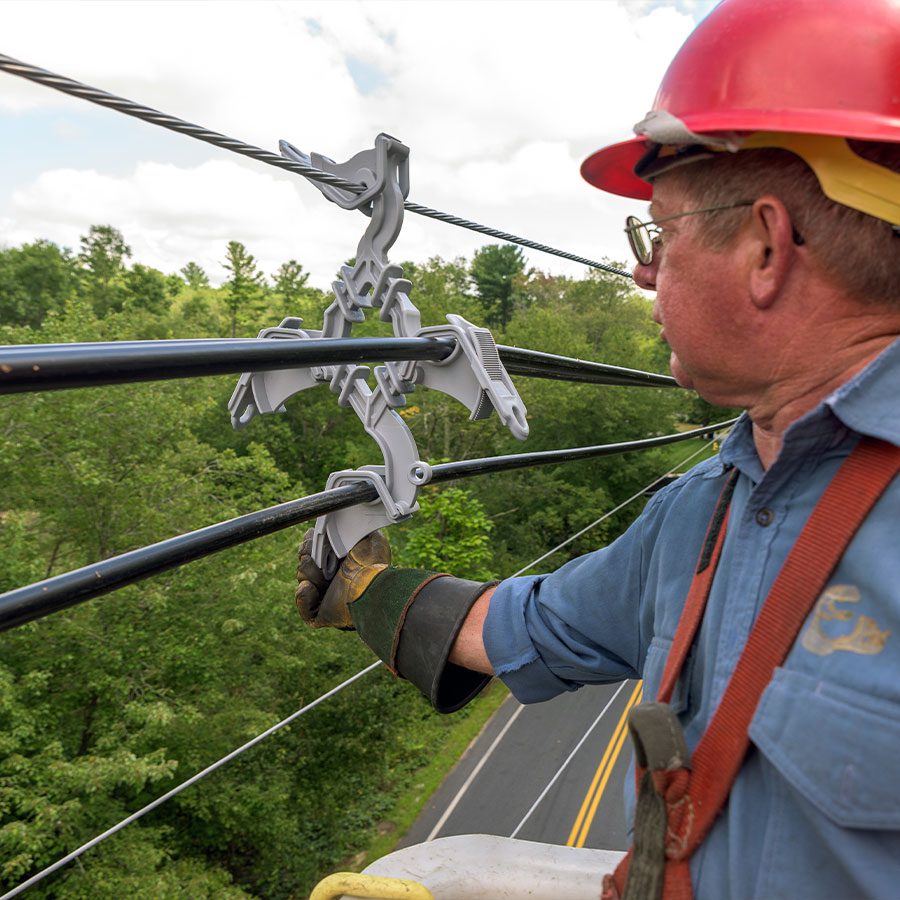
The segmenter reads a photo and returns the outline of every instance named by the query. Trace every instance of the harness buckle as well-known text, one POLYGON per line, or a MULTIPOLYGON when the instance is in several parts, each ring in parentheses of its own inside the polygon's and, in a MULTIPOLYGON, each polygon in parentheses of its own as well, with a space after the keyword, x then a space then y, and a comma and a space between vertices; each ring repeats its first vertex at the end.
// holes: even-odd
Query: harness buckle
POLYGON ((690 755, 679 720, 669 704, 656 702, 652 702, 633 707, 628 716, 628 725, 635 750, 637 764, 643 769, 651 771, 671 771, 683 768, 690 768, 690 755))

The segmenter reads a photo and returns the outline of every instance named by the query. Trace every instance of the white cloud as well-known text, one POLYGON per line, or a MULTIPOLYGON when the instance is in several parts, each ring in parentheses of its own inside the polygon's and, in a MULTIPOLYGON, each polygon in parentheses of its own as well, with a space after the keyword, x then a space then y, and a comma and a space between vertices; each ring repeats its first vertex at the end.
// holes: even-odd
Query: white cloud
MULTIPOLYGON (((635 204, 593 191, 577 175, 581 159, 598 146, 625 137, 650 104, 665 66, 694 23, 690 10, 659 3, 637 14, 633 5, 607 2, 339 2, 62 2, 4 2, 4 50, 14 56, 269 149, 281 138, 341 160, 370 144, 378 130, 395 134, 411 146, 411 199, 588 256, 625 256, 620 220, 635 204), (347 66, 351 58, 378 76, 360 89, 347 66)), ((73 245, 93 222, 118 226, 134 249, 136 260, 173 272, 194 258, 218 276, 226 239, 243 240, 269 271, 289 257, 298 258, 323 288, 341 262, 352 254, 366 222, 360 216, 335 209, 312 187, 258 164, 209 150, 207 163, 187 167, 152 153, 124 148, 117 172, 71 168, 64 139, 56 148, 42 147, 43 172, 5 170, 0 183, 12 186, 0 199, 0 221, 7 244, 40 236, 73 245)), ((63 110, 67 123, 61 139, 97 125, 78 117, 84 103, 0 73, 0 111, 16 111, 26 144, 29 113, 63 110)), ((399 260, 472 253, 486 238, 409 215, 393 256, 399 260)), ((530 264, 554 271, 577 273, 577 266, 529 251, 530 264)))
POLYGON ((349 224, 340 210, 324 211, 339 220, 329 229, 321 229, 322 201, 285 177, 249 167, 246 163, 214 160, 189 169, 155 162, 142 162, 123 178, 86 170, 58 169, 43 173, 33 183, 13 194, 11 220, 6 223, 7 242, 12 244, 42 236, 73 247, 92 224, 115 224, 135 251, 133 258, 166 271, 177 271, 190 258, 200 263, 216 282, 225 275, 221 262, 228 239, 241 240, 250 248, 265 271, 270 273, 287 258, 304 258, 309 250, 314 258, 329 257, 335 261, 320 273, 325 283, 340 261, 349 256, 346 240, 356 241, 355 230, 340 236, 340 226, 349 224))

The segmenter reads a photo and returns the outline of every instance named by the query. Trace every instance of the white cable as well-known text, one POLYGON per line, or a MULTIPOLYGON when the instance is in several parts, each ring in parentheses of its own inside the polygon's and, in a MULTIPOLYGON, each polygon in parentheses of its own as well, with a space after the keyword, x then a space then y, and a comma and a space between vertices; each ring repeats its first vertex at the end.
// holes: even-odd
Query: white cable
POLYGON ((576 754, 617 698, 628 682, 623 681, 576 745, 569 755, 556 772, 522 819, 510 835, 514 839, 521 829, 570 763, 576 754))
POLYGON ((91 848, 176 795, 244 752, 292 722, 300 716, 383 664, 379 660, 354 675, 281 721, 255 737, 153 801, 30 878, 2 896, 0 900, 7 900, 16 896, 75 859, 91 848))
POLYGON ((511 577, 516 577, 529 570, 601 523, 643 495, 662 478, 674 473, 681 467, 709 448, 714 441, 710 441, 674 466, 661 476, 656 478, 636 493, 577 532, 529 564, 515 572, 511 577))

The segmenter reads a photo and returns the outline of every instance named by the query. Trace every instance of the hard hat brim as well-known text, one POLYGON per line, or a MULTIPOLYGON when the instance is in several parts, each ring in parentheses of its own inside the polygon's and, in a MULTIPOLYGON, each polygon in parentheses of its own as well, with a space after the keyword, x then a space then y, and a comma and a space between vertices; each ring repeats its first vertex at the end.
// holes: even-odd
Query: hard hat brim
POLYGON ((646 138, 639 136, 600 149, 587 158, 582 164, 580 170, 582 177, 592 185, 604 191, 622 196, 640 200, 650 200, 652 196, 652 185, 634 174, 634 167, 646 152, 646 138))
MULTIPOLYGON (((900 142, 900 118, 893 119, 866 117, 852 111, 812 110, 771 111, 736 110, 684 116, 683 121, 686 127, 699 135, 734 132, 745 135, 757 132, 781 132, 843 137, 874 141, 900 142)), ((646 151, 649 138, 639 135, 598 150, 584 161, 580 171, 585 180, 601 190, 639 200, 652 199, 652 185, 634 174, 634 168, 646 151)))

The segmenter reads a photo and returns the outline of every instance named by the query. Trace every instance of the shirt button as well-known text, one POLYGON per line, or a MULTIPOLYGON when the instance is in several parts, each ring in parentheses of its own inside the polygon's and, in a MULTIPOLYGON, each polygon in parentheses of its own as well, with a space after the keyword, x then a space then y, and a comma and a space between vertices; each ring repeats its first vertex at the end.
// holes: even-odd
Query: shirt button
POLYGON ((763 507, 757 511, 755 518, 758 525, 762 527, 768 527, 774 519, 774 514, 772 510, 766 507, 763 507))

